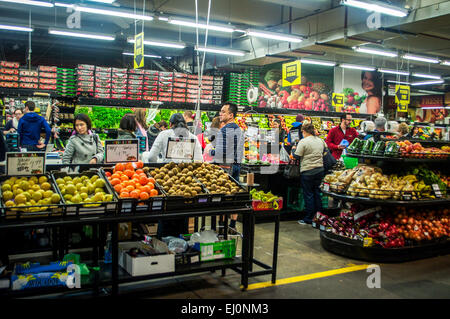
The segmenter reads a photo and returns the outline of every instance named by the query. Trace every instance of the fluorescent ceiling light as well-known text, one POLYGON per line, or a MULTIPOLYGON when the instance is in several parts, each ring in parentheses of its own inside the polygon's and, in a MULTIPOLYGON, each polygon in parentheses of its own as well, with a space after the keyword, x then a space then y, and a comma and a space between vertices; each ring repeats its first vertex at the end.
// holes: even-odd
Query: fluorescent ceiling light
POLYGON ((55 2, 54 5, 57 7, 61 7, 74 8, 75 5, 74 4, 70 4, 66 3, 55 2))
POLYGON ((6 25, 0 24, 0 29, 3 30, 19 31, 28 32, 33 32, 33 28, 21 26, 6 25))
POLYGON ((408 15, 408 11, 404 9, 384 3, 380 1, 367 0, 363 1, 359 0, 341 0, 341 4, 371 11, 379 12, 381 13, 398 17, 405 17, 408 15))
POLYGON ((443 109, 446 107, 442 106, 424 106, 426 107, 421 107, 421 109, 443 109))
POLYGON ((169 18, 168 22, 172 24, 190 27, 194 28, 199 27, 197 28, 212 30, 217 31, 226 32, 230 33, 234 31, 233 27, 217 25, 215 24, 197 23, 194 21, 187 20, 175 19, 169 18))
POLYGON ((386 82, 391 83, 401 84, 409 85, 412 83, 408 82, 398 81, 389 80, 386 82))
POLYGON ((284 41, 293 42, 298 43, 303 41, 303 39, 302 38, 298 36, 294 36, 286 34, 271 32, 256 30, 252 29, 248 29, 247 31, 247 35, 257 37, 270 39, 284 41))
POLYGON ((68 36, 73 37, 77 37, 91 39, 96 39, 100 40, 111 41, 115 40, 115 37, 113 36, 101 34, 92 33, 88 32, 77 32, 65 30, 55 29, 49 29, 49 34, 58 35, 68 36))
POLYGON ((412 60, 424 62, 433 63, 439 63, 439 60, 434 58, 419 56, 408 54, 406 54, 402 56, 402 58, 412 60))
POLYGON ((439 80, 442 79, 441 76, 432 75, 428 74, 412 73, 412 76, 426 78, 435 79, 439 80))
POLYGON ((441 64, 443 65, 450 66, 450 61, 443 61, 441 64))
POLYGON ((203 52, 208 52, 212 53, 228 55, 239 56, 243 56, 247 53, 246 51, 229 49, 224 48, 214 47, 210 46, 205 48, 206 47, 197 47, 196 45, 195 50, 203 52))
POLYGON ((111 4, 117 0, 88 0, 88 1, 101 3, 110 4, 111 4))
POLYGON ((54 6, 53 3, 43 1, 25 0, 0 0, 0 2, 7 2, 12 3, 29 5, 45 7, 52 7, 54 6))
POLYGON ((168 17, 159 16, 158 19, 158 20, 163 21, 167 21, 165 22, 169 21, 169 18, 168 17))
POLYGON ((301 58, 301 63, 311 64, 327 66, 334 66, 337 64, 334 62, 325 61, 319 60, 313 60, 301 58))
POLYGON ((382 73, 387 73, 392 74, 403 75, 408 76, 410 73, 409 72, 393 70, 391 69, 387 69, 379 68, 378 71, 382 73))
POLYGON ((397 57, 397 52, 391 51, 380 50, 380 49, 368 47, 353 47, 353 48, 355 51, 365 53, 379 55, 390 57, 397 57))
POLYGON ((370 71, 375 71, 375 67, 364 66, 348 64, 340 64, 339 66, 343 68, 356 69, 370 71))
POLYGON ((441 95, 445 95, 445 92, 434 91, 424 90, 418 90, 418 92, 430 94, 441 95))
POLYGON ((435 81, 431 81, 415 82, 411 83, 412 86, 424 85, 439 84, 444 83, 444 80, 437 80, 435 81))
MULTIPOLYGON (((182 42, 168 42, 160 40, 152 40, 148 39, 150 40, 145 40, 143 41, 144 45, 152 46, 167 47, 171 48, 182 49, 186 47, 186 44, 182 42)), ((135 43, 135 39, 132 38, 128 38, 127 42, 130 43, 135 43)))
POLYGON ((111 10, 96 8, 81 6, 73 6, 76 11, 84 12, 88 13, 104 15, 110 16, 114 16, 139 20, 145 20, 149 21, 153 20, 153 17, 144 15, 136 14, 129 12, 115 10, 111 10))
MULTIPOLYGON (((153 58, 161 59, 163 57, 155 55, 150 55, 144 54, 144 57, 153 58)), ((130 52, 124 52, 121 54, 128 56, 134 56, 134 53, 130 52)), ((164 57, 167 59, 171 59, 173 57, 164 57)))

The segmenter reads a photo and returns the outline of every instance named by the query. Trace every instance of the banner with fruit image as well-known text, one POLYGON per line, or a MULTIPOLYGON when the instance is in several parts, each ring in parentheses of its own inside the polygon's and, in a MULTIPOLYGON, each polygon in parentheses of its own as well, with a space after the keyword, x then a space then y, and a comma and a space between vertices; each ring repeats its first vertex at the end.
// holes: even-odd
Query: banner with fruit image
POLYGON ((301 84, 288 87, 282 87, 282 63, 277 63, 266 66, 262 69, 259 87, 259 92, 258 107, 281 108, 318 111, 335 111, 331 104, 331 100, 333 84, 333 68, 328 68, 303 64, 302 69, 301 84))

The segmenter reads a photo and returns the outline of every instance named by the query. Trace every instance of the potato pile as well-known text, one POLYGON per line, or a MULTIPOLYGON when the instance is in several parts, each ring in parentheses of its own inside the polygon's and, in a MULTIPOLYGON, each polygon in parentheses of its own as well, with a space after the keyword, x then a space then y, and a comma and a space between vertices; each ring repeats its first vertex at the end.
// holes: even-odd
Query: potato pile
POLYGON ((199 181, 203 183, 211 194, 225 194, 229 195, 245 191, 229 178, 228 174, 226 173, 219 167, 215 165, 206 163, 194 163, 194 175, 199 181))
POLYGON ((197 182, 194 175, 194 163, 181 163, 177 164, 173 163, 169 163, 152 171, 146 167, 144 168, 144 172, 148 172, 164 190, 170 196, 176 196, 193 197, 204 193, 200 183, 197 182))

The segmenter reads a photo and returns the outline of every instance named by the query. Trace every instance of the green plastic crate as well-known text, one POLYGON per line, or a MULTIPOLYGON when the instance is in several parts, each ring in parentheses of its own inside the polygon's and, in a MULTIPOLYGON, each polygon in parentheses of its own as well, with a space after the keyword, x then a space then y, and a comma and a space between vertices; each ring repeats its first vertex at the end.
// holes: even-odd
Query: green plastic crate
POLYGON ((346 157, 348 156, 343 155, 342 157, 345 165, 346 169, 351 169, 357 166, 358 164, 358 158, 346 157))
MULTIPOLYGON (((298 187, 288 187, 288 191, 287 202, 286 206, 288 209, 292 209, 296 211, 304 211, 305 207, 305 204, 303 196, 303 192, 302 188, 298 187)), ((328 196, 324 195, 325 194, 320 193, 321 197, 321 200, 323 208, 328 208, 328 196)))
POLYGON ((236 254, 236 242, 235 238, 230 240, 225 240, 213 243, 197 243, 193 246, 196 250, 200 251, 200 262, 206 261, 235 258, 236 254))

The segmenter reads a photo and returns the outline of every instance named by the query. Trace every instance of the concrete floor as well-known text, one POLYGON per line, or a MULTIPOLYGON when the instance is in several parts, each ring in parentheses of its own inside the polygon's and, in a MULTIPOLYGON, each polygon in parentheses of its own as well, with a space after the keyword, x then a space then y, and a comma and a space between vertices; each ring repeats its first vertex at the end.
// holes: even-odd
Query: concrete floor
MULTIPOLYGON (((121 291, 126 292, 131 290, 138 291, 142 288, 148 288, 136 295, 142 298, 173 299, 250 299, 254 298, 269 299, 297 299, 336 298, 340 299, 371 298, 381 299, 412 298, 429 298, 433 299, 450 298, 450 255, 396 264, 379 264, 381 271, 381 288, 368 288, 366 282, 370 274, 364 270, 335 275, 327 277, 244 291, 240 290, 240 275, 229 269, 226 276, 222 278, 220 272, 202 274, 168 279, 156 282, 150 282, 137 286, 121 285, 121 291)), ((280 233, 277 280, 315 273, 357 265, 366 265, 371 263, 344 258, 325 251, 321 246, 319 236, 319 231, 309 226, 299 224, 295 221, 282 221, 280 227, 280 233)), ((274 223, 262 223, 255 226, 255 258, 267 264, 271 264, 272 256, 273 233, 274 223)), ((250 288, 253 283, 270 282, 271 276, 266 276, 249 278, 250 288)), ((238 222, 238 230, 242 226, 238 222)), ((253 270, 261 270, 258 266, 253 270)))

